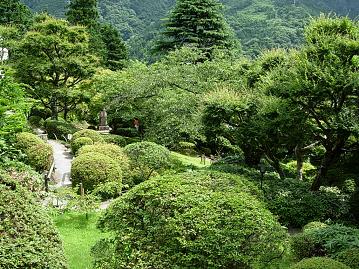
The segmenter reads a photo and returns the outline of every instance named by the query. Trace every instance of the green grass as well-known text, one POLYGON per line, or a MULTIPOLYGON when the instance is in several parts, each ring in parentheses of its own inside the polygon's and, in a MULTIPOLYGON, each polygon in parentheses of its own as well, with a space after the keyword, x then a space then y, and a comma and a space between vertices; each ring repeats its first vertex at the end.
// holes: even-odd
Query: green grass
POLYGON ((62 215, 54 217, 54 221, 58 229, 63 242, 65 254, 69 264, 70 269, 86 269, 92 267, 92 259, 90 253, 91 247, 101 238, 105 237, 105 234, 101 233, 96 227, 96 223, 100 214, 98 213, 90 215, 89 220, 86 220, 85 215, 81 215, 76 213, 67 213, 62 215))
POLYGON ((194 166, 200 168, 202 168, 210 166, 210 162, 207 158, 206 163, 206 164, 201 163, 201 158, 199 157, 194 157, 185 155, 175 152, 171 152, 171 155, 183 163, 183 165, 194 166))

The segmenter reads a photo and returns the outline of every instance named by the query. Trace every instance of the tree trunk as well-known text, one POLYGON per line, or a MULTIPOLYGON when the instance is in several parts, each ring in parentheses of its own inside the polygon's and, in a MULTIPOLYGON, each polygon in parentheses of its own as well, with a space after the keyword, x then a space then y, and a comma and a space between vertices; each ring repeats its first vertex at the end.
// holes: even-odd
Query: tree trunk
POLYGON ((280 164, 280 162, 274 155, 270 153, 266 153, 266 157, 269 162, 271 165, 279 175, 280 177, 280 179, 284 180, 286 177, 284 172, 280 164))
POLYGON ((323 183, 323 181, 326 176, 329 169, 331 165, 335 164, 340 157, 343 151, 343 148, 349 136, 349 134, 345 134, 347 135, 340 135, 337 139, 337 140, 331 148, 327 149, 327 150, 324 156, 314 182, 312 183, 311 190, 314 191, 318 191, 320 187, 323 183))
POLYGON ((295 151, 296 158, 297 162, 297 179, 302 181, 303 179, 303 171, 304 157, 304 153, 299 146, 296 146, 295 151))
POLYGON ((54 120, 58 120, 58 109, 55 101, 52 101, 51 104, 51 118, 54 120))

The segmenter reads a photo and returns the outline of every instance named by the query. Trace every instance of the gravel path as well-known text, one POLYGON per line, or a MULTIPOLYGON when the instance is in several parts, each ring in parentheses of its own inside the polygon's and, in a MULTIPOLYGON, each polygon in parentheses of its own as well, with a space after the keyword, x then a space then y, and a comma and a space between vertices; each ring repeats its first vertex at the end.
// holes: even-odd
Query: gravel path
POLYGON ((53 148, 54 152, 55 170, 54 179, 56 183, 56 188, 63 186, 67 186, 71 185, 70 177, 71 171, 71 165, 73 158, 73 157, 69 149, 68 149, 62 144, 55 140, 49 140, 48 142, 53 148))

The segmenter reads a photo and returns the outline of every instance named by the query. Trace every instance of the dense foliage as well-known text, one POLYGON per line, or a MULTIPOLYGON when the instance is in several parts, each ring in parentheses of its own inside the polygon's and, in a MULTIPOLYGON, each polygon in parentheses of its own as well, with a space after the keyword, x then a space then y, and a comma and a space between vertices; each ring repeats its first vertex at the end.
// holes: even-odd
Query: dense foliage
POLYGON ((73 141, 81 137, 87 137, 91 139, 94 143, 100 143, 104 141, 101 135, 102 134, 100 134, 94 130, 86 129, 82 130, 81 130, 73 134, 72 138, 72 142, 73 141))
POLYGON ((290 267, 290 269, 349 269, 351 268, 342 263, 329 258, 323 258, 317 257, 319 258, 315 258, 305 259, 301 261, 295 265, 290 267))
POLYGON ((63 252, 62 245, 60 238, 56 231, 52 222, 45 212, 31 194, 22 187, 14 180, 1 174, 0 179, 0 231, 1 235, 0 240, 0 262, 1 268, 7 269, 14 268, 34 268, 39 269, 46 268, 63 269, 68 268, 63 252))
POLYGON ((259 192, 249 182, 242 178, 218 173, 189 173, 157 178, 144 182, 132 189, 114 202, 101 219, 99 224, 102 229, 115 232, 115 236, 101 241, 93 248, 96 268, 194 268, 226 268, 230 267, 237 268, 247 267, 259 260, 269 261, 281 253, 285 237, 281 227, 275 219, 250 192, 259 192))

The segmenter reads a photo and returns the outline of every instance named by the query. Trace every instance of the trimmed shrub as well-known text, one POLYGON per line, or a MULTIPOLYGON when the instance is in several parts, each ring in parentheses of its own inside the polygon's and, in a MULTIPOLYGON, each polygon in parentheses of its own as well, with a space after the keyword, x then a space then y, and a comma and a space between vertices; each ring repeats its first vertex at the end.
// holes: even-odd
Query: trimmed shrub
POLYGON ((104 141, 104 140, 101 134, 94 130, 86 129, 78 131, 77 132, 73 134, 72 141, 73 141, 81 137, 87 137, 91 139, 94 143, 103 143, 104 141))
POLYGON ((51 146, 35 135, 30 133, 19 133, 16 137, 17 141, 16 146, 25 153, 27 157, 26 162, 40 172, 50 169, 53 159, 53 150, 51 146))
POLYGON ((79 149, 86 145, 93 145, 93 142, 91 138, 85 137, 81 137, 76 139, 71 142, 71 149, 74 154, 76 154, 77 153, 79 149))
POLYGON ((328 225, 324 223, 315 221, 316 222, 311 222, 307 224, 303 227, 303 232, 307 232, 311 230, 315 230, 323 228, 326 228, 328 225))
POLYGON ((77 186, 81 183, 83 183, 83 186, 86 191, 91 191, 97 186, 102 183, 114 181, 121 185, 122 179, 122 171, 120 165, 116 161, 105 155, 98 153, 91 152, 91 153, 82 154, 75 158, 72 164, 71 177, 73 186, 77 186))
POLYGON ((129 156, 131 163, 132 168, 136 169, 138 173, 138 183, 143 181, 149 179, 152 174, 170 165, 170 151, 166 148, 160 145, 150 142, 140 142, 125 146, 125 153, 129 156))
POLYGON ((341 193, 338 188, 322 188, 317 192, 310 192, 310 183, 296 180, 297 179, 287 179, 285 180, 265 180, 264 185, 264 190, 266 194, 266 201, 272 213, 279 216, 279 220, 283 225, 297 227, 302 227, 306 224, 313 221, 325 221, 328 219, 337 220, 348 215, 349 209, 349 197, 346 195, 341 193))
POLYGON ((62 269, 68 268, 66 262, 63 252, 61 240, 51 220, 47 214, 30 193, 13 180, 0 174, 0 248, 0 267, 4 269, 19 269, 28 268, 41 269, 45 268, 62 269))
POLYGON ((122 185, 117 182, 112 181, 110 182, 106 182, 96 187, 92 192, 92 194, 98 197, 103 201, 105 201, 111 199, 116 198, 120 196, 122 192, 122 185))
POLYGON ((345 264, 353 269, 355 268, 359 268, 359 247, 354 247, 356 248, 350 248, 338 253, 339 254, 335 255, 335 259, 345 264))
POLYGON ((351 268, 342 263, 329 258, 319 257, 315 257, 313 258, 305 259, 294 265, 289 268, 292 269, 349 269, 351 268))
POLYGON ((126 138, 122 136, 118 135, 110 134, 106 134, 108 135, 103 135, 103 137, 106 143, 113 144, 117 145, 121 147, 125 147, 127 145, 126 138))
POLYGON ((18 133, 16 136, 16 145, 19 149, 24 150, 36 145, 43 143, 45 142, 40 138, 34 134, 25 132, 21 132, 23 133, 18 133))
POLYGON ((176 151, 186 155, 196 155, 197 153, 196 148, 196 144, 190 142, 180 141, 175 147, 175 149, 176 151))
POLYGON ((76 132, 78 130, 74 125, 63 120, 57 120, 47 119, 44 123, 44 127, 50 139, 51 138, 64 139, 64 137, 68 138, 67 137, 68 134, 72 134, 76 132))
POLYGON ((95 268, 186 268, 248 268, 256 262, 264 260, 268 261, 280 255, 286 235, 282 228, 275 218, 256 197, 246 192, 246 186, 253 186, 250 182, 242 178, 219 173, 195 172, 159 177, 146 181, 136 186, 112 203, 110 207, 99 221, 99 227, 104 230, 114 232, 114 237, 102 240, 95 245, 93 252, 95 259, 95 268))
POLYGON ((316 237, 312 234, 305 233, 302 233, 292 236, 291 241, 292 251, 299 261, 300 260, 304 258, 308 258, 316 256, 325 256, 327 252, 324 246, 317 242, 316 237))

